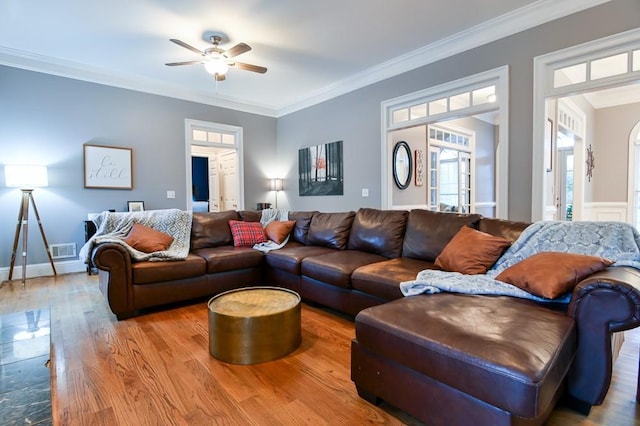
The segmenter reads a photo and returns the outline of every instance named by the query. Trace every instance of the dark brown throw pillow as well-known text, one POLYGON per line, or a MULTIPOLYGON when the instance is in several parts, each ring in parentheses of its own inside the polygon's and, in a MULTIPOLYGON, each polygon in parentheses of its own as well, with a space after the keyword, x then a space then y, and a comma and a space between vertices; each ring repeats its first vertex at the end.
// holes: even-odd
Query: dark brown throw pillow
POLYGON ((449 242, 435 260, 435 265, 443 270, 457 272, 470 275, 477 274, 484 274, 498 259, 511 244, 510 240, 494 236, 471 228, 467 226, 463 226, 449 242))
POLYGON ((500 273, 495 279, 509 283, 532 294, 550 299, 556 298, 573 289, 583 279, 596 272, 603 270, 615 262, 604 258, 593 256, 560 252, 541 252, 521 261, 500 273))
POLYGON ((139 251, 148 253, 167 250, 172 243, 174 239, 171 235, 158 231, 150 227, 137 223, 135 223, 126 237, 125 237, 124 242, 131 247, 139 251))
POLYGON ((277 243, 277 244, 281 244, 290 233, 297 222, 293 220, 291 221, 274 221, 270 222, 265 226, 264 231, 268 239, 273 241, 277 243))

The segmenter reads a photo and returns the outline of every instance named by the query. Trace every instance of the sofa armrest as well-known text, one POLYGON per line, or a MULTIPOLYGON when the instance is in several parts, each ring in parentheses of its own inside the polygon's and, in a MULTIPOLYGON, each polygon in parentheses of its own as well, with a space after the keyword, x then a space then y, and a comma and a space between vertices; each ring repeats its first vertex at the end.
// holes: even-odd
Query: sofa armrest
POLYGON ((621 266, 608 268, 592 275, 579 283, 574 290, 572 299, 568 308, 568 313, 576 322, 578 340, 577 353, 568 376, 568 388, 570 395, 586 405, 600 405, 603 401, 610 384, 612 371, 612 346, 611 337, 613 332, 631 329, 640 325, 640 271, 634 268, 621 266))
POLYGON ((110 307, 112 311, 118 319, 123 319, 133 316, 135 309, 133 291, 131 257, 129 253, 123 246, 113 243, 104 243, 96 246, 93 252, 92 259, 93 264, 99 269, 100 290, 108 301, 110 307))

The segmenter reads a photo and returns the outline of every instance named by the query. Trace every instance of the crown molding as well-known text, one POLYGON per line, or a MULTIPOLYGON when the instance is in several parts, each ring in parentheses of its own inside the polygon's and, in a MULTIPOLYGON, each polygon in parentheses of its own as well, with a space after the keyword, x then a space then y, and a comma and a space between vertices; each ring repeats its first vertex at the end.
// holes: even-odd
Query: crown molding
POLYGON ((278 117, 303 109, 372 84, 420 67, 526 30, 534 27, 611 1, 607 0, 541 0, 450 36, 380 64, 325 87, 288 105, 277 107, 277 113, 278 117))
POLYGON ((274 107, 260 104, 237 98, 221 95, 213 95, 200 91, 189 90, 157 80, 136 76, 111 73, 103 69, 92 67, 74 62, 49 57, 0 46, 0 64, 22 69, 94 83, 179 99, 214 106, 272 117, 276 117, 276 111, 274 107))
POLYGON ((293 103, 278 106, 258 104, 249 100, 186 89, 160 81, 133 75, 115 74, 102 69, 0 46, 0 64, 38 72, 142 92, 277 118, 314 105, 420 67, 559 18, 611 1, 612 0, 541 0, 532 4, 508 13, 373 67, 303 96, 293 103))

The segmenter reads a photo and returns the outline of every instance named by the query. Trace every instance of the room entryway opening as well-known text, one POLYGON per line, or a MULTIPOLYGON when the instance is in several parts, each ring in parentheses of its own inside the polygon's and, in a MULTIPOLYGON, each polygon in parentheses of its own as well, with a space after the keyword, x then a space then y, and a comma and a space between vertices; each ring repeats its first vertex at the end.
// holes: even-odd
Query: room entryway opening
POLYGON ((437 211, 462 212, 476 212, 489 217, 507 217, 508 167, 508 66, 500 68, 382 102, 382 121, 385 132, 382 139, 382 184, 383 206, 392 209, 405 209, 422 208, 437 211), (394 147, 400 142, 405 142, 409 147, 410 176, 401 188, 394 180, 394 165, 398 160, 393 158, 394 147))
POLYGON ((244 208, 244 191, 242 167, 242 128, 220 124, 186 119, 185 123, 186 133, 186 154, 187 210, 200 211, 209 211, 238 210, 244 208))
POLYGON ((532 175, 532 220, 566 219, 566 204, 562 199, 561 167, 567 167, 562 162, 562 149, 558 146, 564 134, 574 133, 572 207, 570 217, 574 220, 626 221, 638 225, 635 188, 636 140, 630 129, 636 124, 640 102, 640 28, 622 33, 534 58, 534 94, 532 175))

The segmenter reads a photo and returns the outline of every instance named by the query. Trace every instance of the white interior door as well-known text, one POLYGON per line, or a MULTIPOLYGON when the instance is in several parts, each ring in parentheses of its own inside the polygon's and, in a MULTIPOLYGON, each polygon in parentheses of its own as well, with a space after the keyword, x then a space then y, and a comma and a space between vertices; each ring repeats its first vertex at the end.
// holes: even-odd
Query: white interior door
POLYGON ((209 168, 208 166, 209 174, 209 210, 212 212, 216 212, 220 211, 220 185, 218 167, 217 153, 213 153, 213 155, 209 156, 209 168))
POLYGON ((221 197, 223 210, 234 210, 238 208, 237 168, 237 155, 235 151, 231 151, 220 154, 220 164, 221 176, 220 176, 222 192, 221 197))

